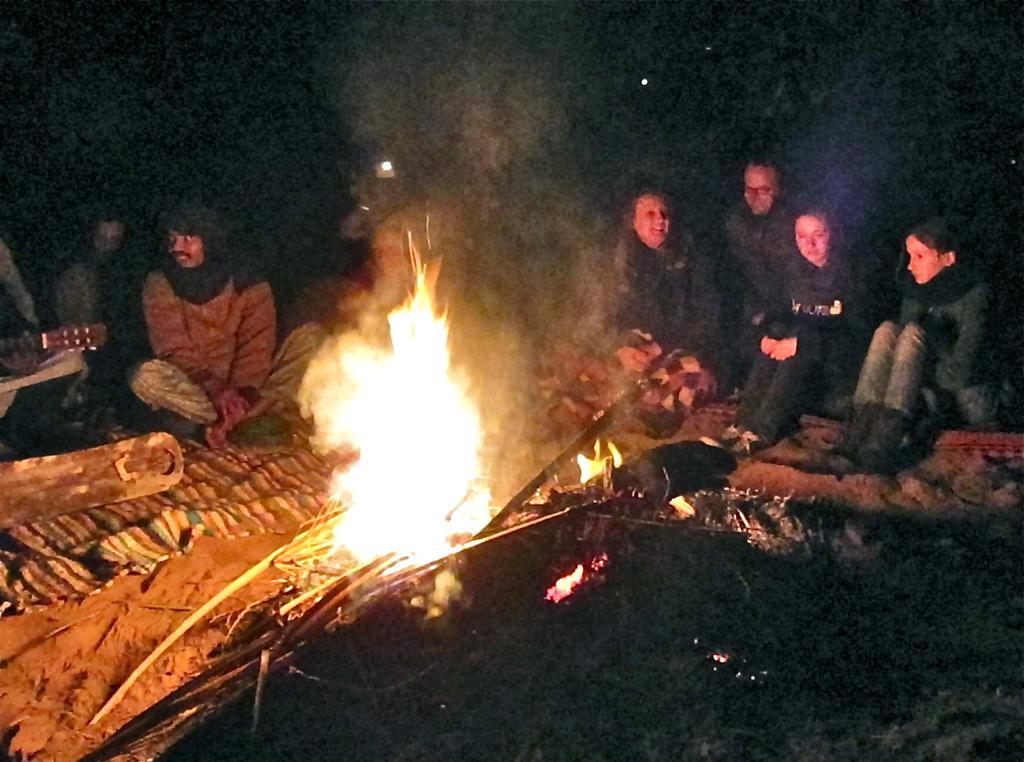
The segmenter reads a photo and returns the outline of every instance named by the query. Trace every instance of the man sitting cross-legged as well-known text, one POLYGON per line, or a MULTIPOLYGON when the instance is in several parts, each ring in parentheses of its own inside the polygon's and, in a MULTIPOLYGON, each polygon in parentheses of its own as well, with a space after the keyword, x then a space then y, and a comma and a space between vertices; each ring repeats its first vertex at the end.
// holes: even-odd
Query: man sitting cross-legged
POLYGON ((270 285, 232 262, 225 251, 221 227, 212 210, 186 206, 166 216, 167 255, 160 269, 148 274, 143 290, 143 309, 150 343, 156 359, 145 361, 133 373, 130 384, 134 393, 151 408, 163 411, 155 425, 179 435, 189 435, 199 424, 206 425, 206 440, 212 448, 225 445, 228 434, 243 421, 293 403, 307 363, 324 336, 320 328, 310 323, 299 327, 288 336, 276 353, 276 311, 270 285))

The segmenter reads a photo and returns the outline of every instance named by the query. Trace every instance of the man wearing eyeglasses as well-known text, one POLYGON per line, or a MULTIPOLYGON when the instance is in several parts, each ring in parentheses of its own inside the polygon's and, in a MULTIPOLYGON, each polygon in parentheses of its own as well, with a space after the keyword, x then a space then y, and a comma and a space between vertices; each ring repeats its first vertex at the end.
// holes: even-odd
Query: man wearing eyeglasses
POLYGON ((753 159, 745 167, 743 202, 732 207, 726 217, 725 228, 728 247, 728 257, 722 279, 724 305, 732 306, 734 326, 733 334, 740 347, 734 365, 735 379, 744 378, 757 349, 757 337, 761 334, 760 324, 783 292, 781 278, 787 256, 793 252, 793 218, 780 199, 779 171, 771 160, 753 159))

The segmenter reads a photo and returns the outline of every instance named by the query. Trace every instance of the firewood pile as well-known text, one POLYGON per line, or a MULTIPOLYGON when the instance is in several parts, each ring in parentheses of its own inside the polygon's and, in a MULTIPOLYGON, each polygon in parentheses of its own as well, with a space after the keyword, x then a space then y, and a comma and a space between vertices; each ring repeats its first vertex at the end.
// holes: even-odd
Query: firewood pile
POLYGON ((791 512, 786 500, 722 488, 722 477, 736 465, 729 454, 699 443, 685 442, 658 448, 582 486, 536 492, 527 502, 513 500, 488 528, 444 558, 414 564, 395 556, 385 556, 360 565, 349 559, 329 559, 334 516, 326 513, 288 544, 253 566, 191 615, 131 675, 93 719, 98 722, 123 697, 137 677, 220 602, 272 566, 288 573, 295 583, 250 611, 229 642, 204 672, 124 726, 86 760, 143 758, 172 745, 181 737, 256 686, 254 710, 256 720, 267 674, 288 669, 302 650, 320 634, 353 623, 367 607, 388 597, 430 610, 423 602, 440 586, 439 575, 456 576, 468 557, 490 553, 513 538, 521 539, 554 521, 559 540, 548 552, 550 569, 579 577, 564 583, 569 592, 600 577, 607 558, 628 551, 630 528, 656 526, 725 541, 742 541, 772 553, 787 554, 807 547, 819 535, 791 512))

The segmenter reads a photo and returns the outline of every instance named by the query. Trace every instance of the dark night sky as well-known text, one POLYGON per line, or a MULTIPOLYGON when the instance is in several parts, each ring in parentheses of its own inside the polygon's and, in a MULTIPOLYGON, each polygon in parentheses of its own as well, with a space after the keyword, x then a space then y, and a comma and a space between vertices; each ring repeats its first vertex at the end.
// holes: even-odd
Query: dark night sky
POLYGON ((790 187, 838 207, 852 244, 889 263, 904 229, 935 210, 961 217, 972 248, 990 254, 992 269, 1005 274, 1020 258, 1022 18, 1018 3, 869 3, 427 4, 233 3, 210 9, 196 3, 34 3, 7 5, 0 27, 5 133, 0 161, 4 181, 0 223, 17 244, 27 270, 43 273, 65 250, 87 201, 126 206, 144 230, 161 206, 186 196, 221 205, 264 237, 266 256, 311 248, 314 228, 327 229, 346 203, 350 178, 377 149, 405 156, 421 187, 458 183, 459 153, 492 144, 507 152, 492 179, 510 194, 556 191, 603 213, 630 181, 649 177, 677 188, 690 224, 713 243, 721 212, 737 196, 740 170, 749 154, 770 151, 783 161, 790 187), (478 119, 487 135, 459 133, 479 112, 473 102, 496 106, 478 119))

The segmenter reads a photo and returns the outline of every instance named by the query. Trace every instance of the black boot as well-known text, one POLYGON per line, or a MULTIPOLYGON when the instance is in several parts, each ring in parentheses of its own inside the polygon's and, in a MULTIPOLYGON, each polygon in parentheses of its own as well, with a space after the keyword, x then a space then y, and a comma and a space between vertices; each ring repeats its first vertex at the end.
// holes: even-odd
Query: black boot
POLYGON ((900 468, 900 448, 909 429, 909 420, 902 412, 888 408, 880 408, 875 417, 870 433, 858 453, 858 461, 868 471, 878 473, 895 473, 900 468))
POLYGON ((856 405, 852 417, 845 427, 841 441, 835 448, 835 453, 851 459, 856 458, 861 448, 867 443, 882 406, 876 404, 856 405))

